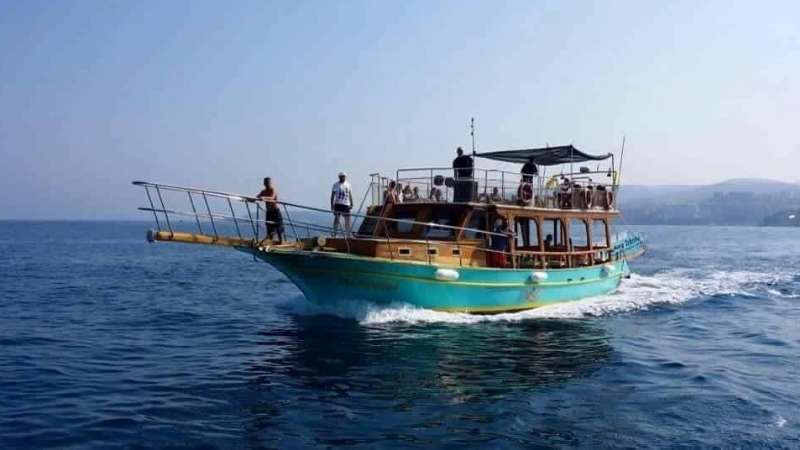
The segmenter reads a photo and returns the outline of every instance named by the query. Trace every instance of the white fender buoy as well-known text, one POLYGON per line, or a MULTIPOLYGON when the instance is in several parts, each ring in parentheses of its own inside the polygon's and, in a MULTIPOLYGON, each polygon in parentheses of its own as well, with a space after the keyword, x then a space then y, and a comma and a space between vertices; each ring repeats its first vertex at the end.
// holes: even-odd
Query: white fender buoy
POLYGON ((435 276, 437 280, 444 281, 455 281, 459 279, 459 274, 457 270, 442 268, 436 270, 435 276))
POLYGON ((606 277, 607 277, 612 273, 613 273, 615 267, 612 263, 607 263, 602 266, 601 272, 601 276, 606 277))
POLYGON ((531 274, 531 281, 536 282, 541 282, 547 279, 549 275, 545 272, 540 271, 536 271, 531 274))

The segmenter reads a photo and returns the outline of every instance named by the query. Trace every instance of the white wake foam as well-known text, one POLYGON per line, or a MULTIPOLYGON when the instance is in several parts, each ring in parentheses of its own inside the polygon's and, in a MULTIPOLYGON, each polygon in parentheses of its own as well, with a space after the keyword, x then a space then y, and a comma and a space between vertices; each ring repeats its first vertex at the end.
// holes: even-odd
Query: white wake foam
POLYGON ((552 318, 573 319, 605 316, 639 311, 660 305, 679 304, 712 296, 728 295, 747 296, 756 295, 748 291, 758 289, 760 284, 772 284, 791 279, 789 274, 736 271, 732 272, 720 271, 704 272, 685 270, 672 270, 651 276, 633 274, 630 279, 624 280, 619 289, 608 295, 547 306, 522 312, 491 315, 474 315, 463 313, 449 313, 430 310, 400 303, 381 305, 361 301, 339 302, 332 304, 314 304, 306 301, 296 308, 296 312, 302 314, 329 314, 345 318, 352 318, 363 324, 408 323, 475 323, 493 321, 516 321, 540 318, 552 318))

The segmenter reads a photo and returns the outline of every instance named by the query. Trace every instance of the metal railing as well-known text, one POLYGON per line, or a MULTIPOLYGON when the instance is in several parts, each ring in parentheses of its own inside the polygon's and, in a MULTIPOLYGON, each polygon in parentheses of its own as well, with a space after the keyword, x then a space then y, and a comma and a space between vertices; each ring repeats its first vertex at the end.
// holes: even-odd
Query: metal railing
POLYGON ((381 205, 390 182, 394 181, 399 185, 398 192, 405 202, 472 202, 521 205, 545 208, 576 209, 613 209, 615 205, 614 198, 616 174, 613 170, 601 170, 547 174, 546 168, 542 168, 542 174, 524 174, 496 169, 472 168, 472 177, 455 177, 455 169, 449 167, 402 168, 396 171, 394 180, 380 174, 371 174, 371 205, 381 205))
MULTIPOLYGON (((330 221, 336 217, 330 210, 281 201, 267 202, 251 196, 226 192, 134 180, 133 184, 144 189, 149 205, 138 209, 152 213, 158 231, 167 232, 174 236, 175 232, 195 232, 218 240, 233 236, 255 247, 264 245, 269 238, 267 226, 284 227, 283 233, 286 238, 287 226, 292 235, 284 241, 298 246, 304 239, 311 239, 325 235, 335 237, 334 228, 314 219, 310 214, 320 215, 330 221), (282 218, 279 222, 267 220, 267 211, 271 208, 278 208, 282 213, 282 218), (169 202, 181 199, 188 208, 169 208, 169 202)), ((573 257, 600 255, 602 260, 614 260, 625 253, 609 247, 581 250, 567 248, 563 251, 548 249, 544 251, 532 251, 526 250, 506 251, 490 249, 488 245, 493 236, 513 240, 518 237, 513 233, 498 233, 474 228, 356 213, 350 213, 353 221, 349 230, 345 230, 342 234, 346 252, 352 253, 351 240, 356 239, 378 239, 386 243, 391 260, 398 257, 397 246, 412 241, 425 242, 428 263, 432 263, 431 248, 435 246, 449 245, 459 249, 459 264, 463 265, 460 234, 468 231, 483 240, 485 245, 470 244, 476 252, 503 254, 511 259, 513 267, 519 266, 524 258, 530 257, 541 266, 547 266, 549 260, 566 260, 571 267, 573 257), (422 239, 405 239, 392 236, 387 225, 391 223, 426 227, 422 239), (375 221, 375 226, 383 229, 383 234, 361 235, 356 231, 365 220, 375 221), (453 240, 434 239, 428 235, 433 228, 452 231, 453 240)))

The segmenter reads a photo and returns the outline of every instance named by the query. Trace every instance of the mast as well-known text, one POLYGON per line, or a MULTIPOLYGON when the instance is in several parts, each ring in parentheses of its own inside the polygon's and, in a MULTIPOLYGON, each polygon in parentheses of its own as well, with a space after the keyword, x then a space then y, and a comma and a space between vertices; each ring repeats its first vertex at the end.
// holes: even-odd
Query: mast
POLYGON ((621 147, 621 152, 619 166, 619 170, 616 179, 614 183, 614 195, 618 194, 619 187, 621 179, 622 167, 626 137, 627 136, 623 136, 621 147))
POLYGON ((472 143, 472 153, 474 157, 476 154, 475 133, 475 120, 473 116, 470 121, 470 131, 472 143))

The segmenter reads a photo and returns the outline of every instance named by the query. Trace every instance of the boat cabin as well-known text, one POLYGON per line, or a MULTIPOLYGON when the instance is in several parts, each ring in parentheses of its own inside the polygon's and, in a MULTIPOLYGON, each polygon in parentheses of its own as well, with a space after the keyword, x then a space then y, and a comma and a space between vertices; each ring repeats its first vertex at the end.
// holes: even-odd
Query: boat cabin
POLYGON ((614 201, 617 177, 612 154, 597 156, 586 154, 570 146, 482 153, 473 156, 510 163, 532 163, 536 165, 536 174, 472 167, 468 173, 450 168, 419 168, 398 170, 393 179, 374 173, 366 198, 371 200, 352 237, 327 239, 323 244, 311 238, 304 243, 308 249, 349 252, 373 257, 460 266, 524 268, 563 268, 588 266, 607 263, 612 257, 610 222, 619 215, 614 201), (574 165, 598 161, 596 168, 579 166, 575 172, 574 165), (388 191, 398 185, 400 190, 395 196, 387 196, 388 191), (612 165, 601 168, 599 163, 609 159, 612 165))

